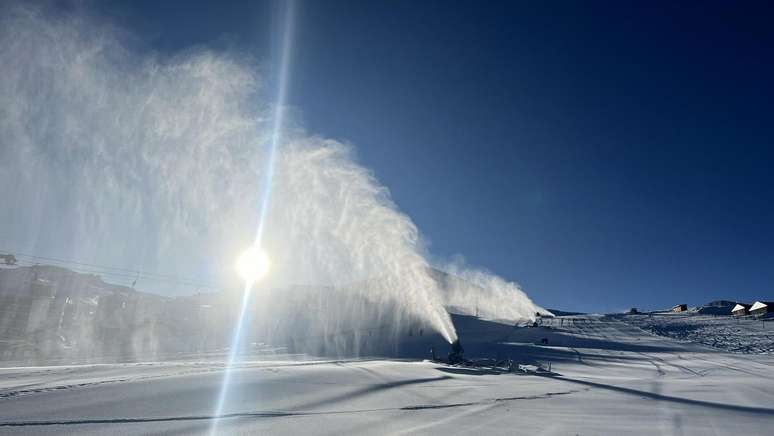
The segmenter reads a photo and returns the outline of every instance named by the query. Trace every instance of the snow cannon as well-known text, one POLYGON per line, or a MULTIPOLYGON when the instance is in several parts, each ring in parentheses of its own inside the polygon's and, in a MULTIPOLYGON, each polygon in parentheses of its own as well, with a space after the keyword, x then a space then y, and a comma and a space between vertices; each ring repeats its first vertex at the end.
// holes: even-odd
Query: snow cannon
POLYGON ((465 362, 463 355, 464 351, 463 346, 462 348, 459 338, 451 344, 451 350, 448 356, 448 364, 453 364, 451 365, 463 363, 465 362))

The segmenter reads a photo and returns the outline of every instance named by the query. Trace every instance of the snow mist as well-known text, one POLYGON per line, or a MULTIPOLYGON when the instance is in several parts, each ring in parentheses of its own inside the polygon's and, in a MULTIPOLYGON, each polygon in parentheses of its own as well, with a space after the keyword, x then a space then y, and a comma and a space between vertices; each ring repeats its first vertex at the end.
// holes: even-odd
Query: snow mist
MULTIPOLYGON (((239 288, 232 266, 239 251, 253 241, 270 127, 270 106, 265 100, 255 65, 231 53, 192 51, 166 59, 157 54, 139 55, 128 49, 118 33, 82 15, 53 16, 40 9, 6 7, 3 11, 0 56, 10 61, 0 65, 0 104, 3 110, 0 120, 0 173, 5 182, 0 187, 4 243, 20 251, 186 277, 228 288, 239 288)), ((367 299, 369 307, 382 307, 425 322, 450 341, 456 337, 436 282, 430 277, 416 228, 408 217, 398 211, 385 188, 379 185, 370 172, 353 161, 351 148, 338 142, 307 135, 298 127, 288 129, 279 148, 273 180, 273 197, 266 216, 263 246, 272 258, 272 271, 255 293, 262 306, 282 305, 283 293, 260 292, 298 285, 335 288, 338 293, 367 299)), ((144 280, 141 274, 137 287, 170 294, 170 284, 144 280)), ((369 310, 369 320, 350 316, 353 327, 374 321, 369 310)))
MULTIPOLYGON (((0 11, 0 121, 0 243, 0 249, 123 268, 139 274, 105 276, 105 280, 168 296, 182 296, 222 289, 242 290, 234 266, 238 254, 254 240, 271 130, 271 106, 256 64, 242 53, 190 50, 171 56, 135 49, 142 44, 122 31, 100 23, 86 12, 53 13, 49 9, 5 4, 0 11)), ((354 159, 352 146, 308 134, 287 118, 275 160, 271 201, 265 217, 262 247, 271 258, 271 271, 255 289, 250 314, 254 342, 292 344, 305 351, 357 354, 366 342, 389 341, 413 331, 435 331, 450 342, 457 338, 446 305, 472 313, 476 305, 492 310, 491 318, 515 321, 533 318, 537 307, 517 288, 503 287, 496 277, 455 271, 473 282, 451 286, 433 274, 415 224, 392 203, 388 190, 354 159), (497 292, 478 292, 495 285, 497 292)), ((131 344, 158 343, 175 336, 172 315, 147 316, 131 315, 124 325, 152 337, 132 338, 131 344)), ((230 323, 228 313, 207 317, 196 327, 206 331, 206 323, 230 323)), ((171 302, 156 311, 160 314, 175 313, 171 302)), ((199 312, 210 306, 211 300, 193 306, 199 312)), ((81 342, 96 340, 91 333, 82 335, 81 342)), ((70 264, 71 269, 101 273, 70 264)))

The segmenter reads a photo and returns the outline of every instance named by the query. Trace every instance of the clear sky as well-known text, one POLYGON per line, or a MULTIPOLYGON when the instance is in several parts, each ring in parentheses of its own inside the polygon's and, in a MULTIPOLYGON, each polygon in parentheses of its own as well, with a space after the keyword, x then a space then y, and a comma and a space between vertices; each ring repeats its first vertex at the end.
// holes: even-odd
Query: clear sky
MULTIPOLYGON (((661 307, 679 303, 699 304, 717 298, 750 300, 774 298, 774 114, 773 7, 764 3, 740 2, 660 4, 656 2, 563 2, 299 1, 289 99, 309 131, 355 144, 360 162, 371 168, 430 243, 430 252, 443 260, 460 253, 472 265, 481 266, 518 283, 544 307, 600 311, 639 307, 661 307)), ((135 35, 143 48, 168 54, 194 46, 233 50, 265 61, 271 59, 271 4, 252 1, 168 1, 97 2, 98 10, 135 35)))

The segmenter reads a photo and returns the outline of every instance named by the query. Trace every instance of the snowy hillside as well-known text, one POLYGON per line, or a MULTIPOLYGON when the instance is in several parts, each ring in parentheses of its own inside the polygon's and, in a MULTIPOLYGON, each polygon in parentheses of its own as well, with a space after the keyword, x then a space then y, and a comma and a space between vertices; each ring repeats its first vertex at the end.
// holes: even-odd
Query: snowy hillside
MULTIPOLYGON (((106 283, 97 275, 80 273, 56 266, 37 265, 32 267, 0 268, 0 361, 18 365, 125 362, 174 359, 181 354, 200 354, 221 352, 231 346, 231 333, 241 296, 234 292, 222 292, 171 298, 140 292, 132 288, 106 283)), ((284 348, 291 353, 340 358, 363 356, 407 357, 426 356, 430 345, 446 343, 432 324, 384 292, 373 292, 388 285, 375 280, 368 284, 360 283, 348 287, 292 286, 253 293, 268 299, 252 298, 247 309, 252 328, 246 330, 244 343, 251 348, 267 346, 284 348)), ((513 283, 487 283, 488 289, 441 271, 434 271, 432 276, 442 290, 446 308, 456 318, 477 314, 482 318, 499 321, 509 326, 530 323, 538 309, 513 283), (462 295, 482 295, 474 303, 462 295)))
POLYGON ((757 319, 749 317, 738 319, 731 316, 718 316, 697 314, 693 313, 675 314, 636 315, 620 316, 621 320, 656 334, 684 341, 688 341, 735 353, 770 354, 774 353, 774 318, 764 319, 757 319))

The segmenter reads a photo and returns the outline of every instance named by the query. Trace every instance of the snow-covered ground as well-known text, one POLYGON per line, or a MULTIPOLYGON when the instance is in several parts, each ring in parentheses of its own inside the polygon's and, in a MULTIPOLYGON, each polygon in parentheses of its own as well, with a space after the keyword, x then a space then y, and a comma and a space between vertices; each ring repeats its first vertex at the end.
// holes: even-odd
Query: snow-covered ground
MULTIPOLYGON (((230 394, 217 430, 222 434, 525 434, 536 435, 665 434, 708 435, 731 434, 770 435, 774 416, 774 356, 726 353, 707 347, 652 334, 617 317, 578 316, 549 320, 550 327, 518 328, 471 320, 458 327, 468 356, 511 358, 522 364, 551 366, 554 376, 446 366, 417 360, 290 361, 281 356, 242 363, 234 372, 230 394)), ((212 359, 174 362, 0 369, 0 434, 208 434, 213 424, 212 414, 221 385, 223 365, 212 359)))
POLYGON ((680 340, 698 343, 726 351, 737 353, 768 354, 774 354, 774 318, 758 319, 752 317, 736 318, 729 316, 717 316, 692 313, 667 313, 647 315, 627 315, 620 318, 625 321, 656 334, 680 340))

